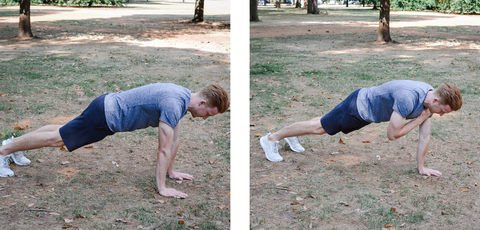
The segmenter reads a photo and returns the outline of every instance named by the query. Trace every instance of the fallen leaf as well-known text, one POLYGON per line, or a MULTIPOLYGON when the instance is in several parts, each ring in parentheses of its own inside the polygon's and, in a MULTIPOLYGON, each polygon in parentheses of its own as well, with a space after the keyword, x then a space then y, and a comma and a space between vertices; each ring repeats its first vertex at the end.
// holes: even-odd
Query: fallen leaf
POLYGON ((64 218, 65 223, 68 224, 73 222, 73 219, 70 219, 64 218))
POLYGON ((287 152, 286 151, 286 155, 289 155, 291 153, 287 152))
POLYGON ((293 95, 291 99, 294 101, 298 101, 298 98, 294 96, 293 95))
POLYGON ((95 147, 93 145, 89 145, 84 147, 85 148, 87 148, 87 149, 95 147))
POLYGON ((116 219, 115 222, 120 222, 125 224, 128 223, 128 222, 122 219, 116 219))
POLYGON ((328 94, 328 92, 322 92, 323 96, 324 95, 328 94))
POLYGON ((59 149, 62 151, 68 152, 68 149, 67 151, 66 146, 63 146, 59 149))
POLYGON ((51 212, 48 214, 55 216, 60 216, 60 214, 55 212, 51 212))
POLYGON ((391 210, 392 212, 396 212, 396 207, 392 207, 391 210))
POLYGON ((76 217, 79 218, 87 218, 81 214, 76 214, 76 217))
POLYGON ((254 137, 261 137, 261 134, 255 134, 254 137))
POLYGON ((156 198, 158 197, 158 194, 153 194, 153 197, 156 198))
POLYGON ((166 203, 166 201, 164 200, 158 200, 158 202, 162 204, 166 203))
POLYGON ((464 189, 460 192, 465 192, 469 189, 464 189))
POLYGON ((414 185, 414 187, 418 187, 418 185, 414 185))
POLYGON ((392 225, 388 224, 385 224, 385 228, 392 228, 392 225))
POLYGON ((446 215, 446 211, 442 211, 441 214, 442 215, 446 215))
POLYGON ((0 94, 1 98, 2 97, 8 96, 8 94, 0 94))
POLYGON ((317 197, 311 194, 309 194, 310 197, 315 199, 317 197))
POLYGON ((211 164, 215 164, 213 163, 217 160, 214 159, 213 159, 209 160, 210 165, 211 164))
POLYGON ((180 225, 184 225, 185 223, 185 221, 180 219, 178 221, 179 226, 180 225))
POLYGON ((474 160, 471 160, 466 163, 469 165, 473 164, 474 160))
POLYGON ((340 138, 339 143, 344 144, 346 144, 346 142, 341 139, 340 138))
POLYGON ((283 117, 277 117, 277 120, 279 120, 283 119, 283 117))
POLYGON ((29 207, 29 208, 33 206, 35 204, 33 203, 29 204, 26 206, 29 207))
POLYGON ((365 141, 361 141, 364 143, 371 143, 371 141, 369 140, 365 141))
POLYGON ((116 178, 115 183, 118 183, 118 179, 117 180, 116 178))
POLYGON ((295 205, 299 204, 295 199, 291 204, 291 205, 295 205))
POLYGON ((336 67, 336 69, 340 69, 340 67, 336 67))
POLYGON ((182 216, 182 213, 181 212, 177 212, 177 215, 182 216))
POLYGON ((300 197, 296 197, 296 201, 300 201, 304 199, 300 197))
POLYGON ((37 159, 38 162, 41 163, 45 162, 45 160, 41 159, 37 159))
POLYGON ((28 127, 28 125, 22 125, 20 126, 14 126, 14 129, 17 130, 26 130, 28 127))
POLYGON ((225 205, 220 205, 217 207, 221 210, 223 210, 225 207, 225 205))

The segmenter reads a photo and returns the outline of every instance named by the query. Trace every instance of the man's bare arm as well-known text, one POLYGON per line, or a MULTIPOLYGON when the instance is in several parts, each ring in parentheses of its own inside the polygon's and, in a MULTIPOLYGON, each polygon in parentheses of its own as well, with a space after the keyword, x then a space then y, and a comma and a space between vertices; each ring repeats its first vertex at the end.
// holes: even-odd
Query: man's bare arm
POLYGON ((389 140, 395 140, 405 135, 411 131, 416 127, 422 124, 431 114, 429 110, 425 109, 418 117, 407 123, 405 123, 406 118, 403 118, 400 114, 395 111, 392 113, 387 132, 387 137, 388 135, 389 140))
POLYGON ((432 169, 424 168, 424 164, 426 155, 430 141, 430 126, 431 122, 430 119, 428 119, 422 123, 419 127, 419 141, 417 149, 417 162, 419 173, 422 174, 429 176, 431 175, 438 176, 438 177, 442 175, 442 173, 438 171, 432 169))
POLYGON ((194 178, 193 176, 185 173, 175 172, 174 170, 174 166, 176 155, 178 151, 179 145, 179 139, 180 123, 178 123, 174 130, 174 135, 173 142, 171 150, 172 156, 170 160, 170 164, 168 170, 168 176, 172 179, 176 179, 181 180, 185 179, 189 180, 193 180, 194 178))
POLYGON ((165 184, 167 171, 169 167, 172 156, 171 152, 173 145, 174 134, 174 130, 170 126, 163 122, 160 122, 159 127, 158 139, 159 143, 157 160, 156 173, 156 177, 157 187, 160 195, 167 197, 174 197, 183 198, 187 197, 187 194, 178 191, 172 188, 166 188, 165 184))

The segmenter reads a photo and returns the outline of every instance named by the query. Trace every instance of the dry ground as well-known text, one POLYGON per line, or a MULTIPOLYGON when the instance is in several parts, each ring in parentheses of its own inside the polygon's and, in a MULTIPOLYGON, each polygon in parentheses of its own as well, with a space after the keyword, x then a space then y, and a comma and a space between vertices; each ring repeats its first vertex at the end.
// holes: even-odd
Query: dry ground
MULTIPOLYGON (((15 39, 18 22, 18 6, 0 8, 0 139, 5 139, 13 134, 20 135, 48 124, 63 124, 80 114, 94 98, 104 93, 118 91, 156 82, 174 82, 195 91, 210 83, 218 83, 229 91, 229 60, 230 54, 229 1, 210 1, 206 3, 206 23, 195 24, 188 22, 193 16, 194 4, 190 1, 150 1, 137 3, 118 8, 90 8, 32 6, 32 28, 35 38, 23 41, 15 39), (26 131, 14 130, 15 126, 26 128, 26 131)), ((0 179, 0 225, 2 229, 62 229, 225 229, 229 229, 229 197, 230 187, 229 160, 230 117, 228 113, 208 119, 192 119, 188 113, 181 122, 181 143, 176 162, 176 170, 194 175, 195 180, 181 182, 167 179, 168 186, 189 194, 185 200, 157 197, 154 174, 157 144, 157 129, 151 128, 130 133, 120 133, 71 153, 55 148, 28 151, 26 155, 33 161, 29 166, 11 166, 16 176, 0 179)))
POLYGON ((260 7, 260 22, 251 23, 251 201, 251 229, 379 229, 389 227, 399 229, 480 229, 479 186, 480 181, 478 128, 480 93, 479 71, 480 67, 480 17, 422 12, 391 12, 391 32, 394 42, 387 44, 375 43, 379 12, 357 7, 320 7, 321 15, 306 15, 306 10, 282 6, 279 10, 272 6, 260 7), (386 135, 387 123, 373 124, 347 135, 306 136, 302 139, 306 152, 294 154, 283 140, 279 151, 285 161, 275 163, 267 161, 258 139, 268 132, 276 131, 295 122, 325 115, 357 88, 376 86, 393 79, 408 79, 426 82, 436 87, 445 82, 456 83, 462 91, 464 104, 462 109, 442 117, 432 116, 431 139, 425 166, 443 171, 441 178, 418 175, 415 154, 418 138, 418 129, 396 141, 388 141, 386 135))

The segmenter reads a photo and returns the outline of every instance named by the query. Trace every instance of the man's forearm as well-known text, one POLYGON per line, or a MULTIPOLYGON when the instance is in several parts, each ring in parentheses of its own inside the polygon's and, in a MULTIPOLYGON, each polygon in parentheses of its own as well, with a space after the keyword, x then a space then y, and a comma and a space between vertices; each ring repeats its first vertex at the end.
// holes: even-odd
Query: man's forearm
POLYGON ((423 121, 419 121, 421 120, 414 119, 405 124, 403 128, 401 130, 398 136, 396 136, 396 140, 397 139, 407 134, 413 130, 413 129, 422 124, 423 121))
POLYGON ((419 141, 417 149, 417 162, 418 170, 420 171, 424 169, 424 165, 425 159, 429 144, 430 140, 430 134, 429 134, 423 137, 419 137, 419 141))
POLYGON ((166 180, 167 171, 169 167, 170 163, 170 158, 171 158, 170 154, 170 150, 163 149, 158 151, 158 156, 156 170, 156 177, 157 187, 159 191, 159 192, 165 189, 166 188, 165 184, 166 180))
POLYGON ((171 149, 171 155, 169 163, 168 171, 167 171, 169 175, 173 173, 174 165, 177 152, 179 147, 179 143, 178 140, 174 142, 171 149))

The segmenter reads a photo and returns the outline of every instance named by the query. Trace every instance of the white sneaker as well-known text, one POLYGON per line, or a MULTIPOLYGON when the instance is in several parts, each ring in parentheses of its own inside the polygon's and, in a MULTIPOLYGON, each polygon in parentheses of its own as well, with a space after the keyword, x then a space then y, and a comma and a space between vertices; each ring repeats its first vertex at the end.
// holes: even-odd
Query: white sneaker
POLYGON ((281 161, 284 159, 279 155, 277 146, 279 142, 278 141, 271 143, 273 142, 268 141, 268 137, 270 134, 271 133, 267 133, 267 135, 262 137, 260 140, 260 143, 265 152, 266 157, 269 161, 276 162, 281 161))
POLYGON ((291 150, 295 152, 304 152, 305 150, 301 145, 298 137, 289 137, 284 139, 289 145, 291 150))
POLYGON ((9 158, 8 156, 2 157, 4 156, 0 156, 0 177, 4 177, 13 176, 14 174, 14 172, 10 169, 9 164, 9 158))
MULTIPOLYGON (((24 155, 23 151, 19 151, 14 153, 13 153, 9 155, 14 162, 18 165, 27 165, 31 163, 31 161, 27 158, 24 155)), ((8 139, 3 141, 2 144, 3 145, 5 145, 13 141, 13 136, 8 139)))

